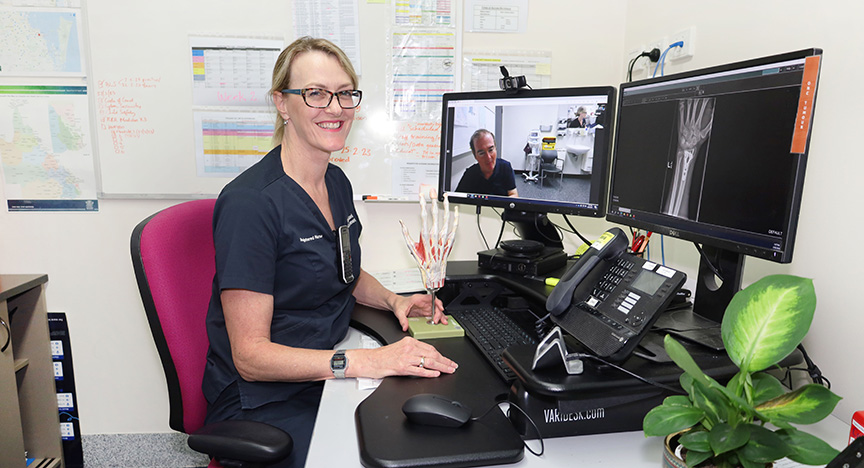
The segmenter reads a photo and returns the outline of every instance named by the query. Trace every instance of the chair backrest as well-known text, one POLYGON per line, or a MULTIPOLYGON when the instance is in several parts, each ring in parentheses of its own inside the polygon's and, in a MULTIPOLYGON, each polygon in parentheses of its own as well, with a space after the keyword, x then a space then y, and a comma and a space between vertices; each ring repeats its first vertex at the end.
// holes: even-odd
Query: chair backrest
POLYGON ((541 152, 541 159, 542 163, 547 164, 552 164, 556 163, 558 158, 557 154, 553 151, 543 151, 545 152, 541 152))
POLYGON ((138 285, 148 320, 165 373, 169 392, 170 415, 169 424, 172 429, 187 433, 193 432, 203 425, 207 405, 201 387, 209 343, 205 323, 215 271, 215 254, 212 230, 214 199, 187 201, 165 209, 140 222, 133 231, 131 241, 132 261, 138 285))

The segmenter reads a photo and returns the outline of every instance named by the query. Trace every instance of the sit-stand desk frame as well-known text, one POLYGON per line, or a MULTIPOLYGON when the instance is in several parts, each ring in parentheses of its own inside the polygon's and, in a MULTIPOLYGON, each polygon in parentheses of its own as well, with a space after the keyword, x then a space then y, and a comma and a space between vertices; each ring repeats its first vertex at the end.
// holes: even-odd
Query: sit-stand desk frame
MULTIPOLYGON (((545 438, 545 453, 541 458, 527 453, 514 466, 582 466, 609 465, 654 468, 659 465, 662 454, 662 441, 658 438, 646 438, 640 430, 635 431, 564 437, 545 438)), ((329 466, 361 466, 361 449, 355 424, 355 410, 374 391, 358 389, 355 379, 326 381, 307 463, 308 467, 329 466)), ((392 378, 383 383, 378 394, 363 407, 373 408, 388 397, 385 393, 397 387, 400 393, 418 393, 429 392, 447 394, 455 388, 465 385, 464 378, 476 378, 477 368, 467 369, 460 367, 455 375, 437 379, 392 378)), ((354 325, 384 343, 396 342, 404 336, 398 326, 394 327, 392 314, 359 306, 354 311, 359 321, 354 325)), ((839 449, 845 446, 849 426, 834 417, 830 417, 817 424, 803 428, 839 449)), ((500 381, 499 388, 477 389, 476 399, 464 402, 473 408, 476 417, 485 410, 484 402, 489 402, 492 395, 506 391, 504 383, 500 381)), ((476 268, 476 262, 455 262, 449 267, 452 277, 476 268)), ((539 284, 522 286, 528 296, 535 294, 545 296, 551 288, 539 284)), ((391 444, 399 444, 400 438, 386 432, 373 442, 382 447, 391 444)), ((339 348, 359 347, 360 332, 353 330, 339 348)), ((444 355, 459 349, 459 345, 442 345, 444 355)), ((476 466, 484 463, 481 459, 463 466, 476 466)), ((434 438, 423 438, 424 442, 434 446, 434 438)), ((515 280, 502 275, 501 281, 507 283, 515 280)), ((381 414, 382 419, 393 416, 381 414)), ((488 374, 497 376, 488 368, 488 374)))

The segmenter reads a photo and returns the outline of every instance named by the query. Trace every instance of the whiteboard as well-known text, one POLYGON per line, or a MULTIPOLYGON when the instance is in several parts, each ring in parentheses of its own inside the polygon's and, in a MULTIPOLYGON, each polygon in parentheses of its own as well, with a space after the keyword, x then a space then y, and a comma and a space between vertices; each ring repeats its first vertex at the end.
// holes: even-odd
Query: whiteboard
MULTIPOLYGON (((96 145, 100 198, 194 198, 215 196, 231 177, 201 177, 197 174, 195 154, 195 111, 203 110, 193 106, 190 36, 282 38, 286 45, 294 39, 291 0, 257 0, 242 2, 227 0, 202 1, 153 0, 146 2, 119 2, 115 0, 87 0, 84 5, 89 47, 89 82, 96 145), (133 117, 119 123, 105 120, 117 111, 133 117)), ((430 166, 436 169, 440 134, 439 117, 424 121, 401 121, 387 117, 387 51, 392 4, 358 0, 361 66, 360 87, 365 94, 344 151, 333 154, 331 160, 345 170, 357 194, 388 195, 406 184, 397 179, 407 174, 424 174, 430 166)), ((595 19, 609 17, 620 18, 624 8, 623 1, 594 5, 580 2, 532 1, 526 34, 459 33, 462 48, 492 53, 498 48, 510 50, 543 50, 552 53, 552 86, 589 86, 617 83, 617 74, 611 74, 607 63, 592 69, 574 59, 591 60, 592 49, 574 49, 570 43, 573 28, 572 18, 586 18, 580 30, 587 35, 596 34, 608 37, 616 27, 623 38, 623 26, 598 23, 595 19)), ((270 104, 260 108, 275 118, 275 109, 270 104)), ((463 1, 453 1, 455 14, 461 13, 463 1)))

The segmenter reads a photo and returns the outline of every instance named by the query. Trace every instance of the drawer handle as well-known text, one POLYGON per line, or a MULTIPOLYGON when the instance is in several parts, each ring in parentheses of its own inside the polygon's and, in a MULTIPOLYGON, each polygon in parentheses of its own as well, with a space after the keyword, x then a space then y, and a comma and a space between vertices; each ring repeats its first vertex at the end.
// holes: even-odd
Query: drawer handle
POLYGON ((0 323, 6 330, 6 341, 4 345, 0 348, 0 352, 5 352, 9 345, 11 340, 11 331, 5 321, 1 318, 0 319, 0 323))

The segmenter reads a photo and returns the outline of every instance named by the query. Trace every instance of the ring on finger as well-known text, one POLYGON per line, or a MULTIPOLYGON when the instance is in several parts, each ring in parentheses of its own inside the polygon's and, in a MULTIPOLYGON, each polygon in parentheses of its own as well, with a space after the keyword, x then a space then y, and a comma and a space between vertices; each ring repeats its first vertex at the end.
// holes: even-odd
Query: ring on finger
POLYGON ((419 367, 422 368, 425 366, 425 357, 423 356, 421 356, 420 359, 419 367))

